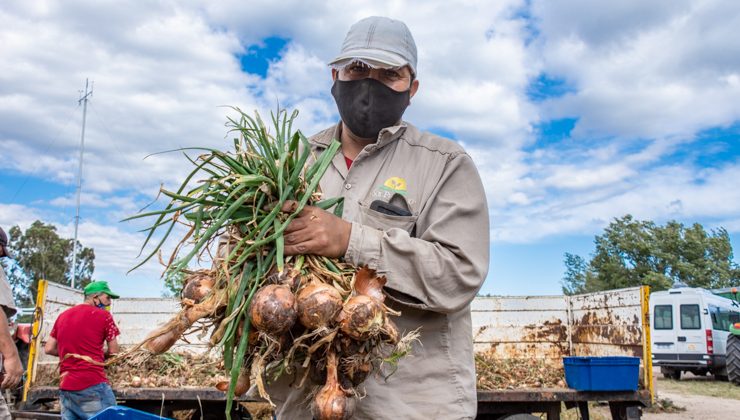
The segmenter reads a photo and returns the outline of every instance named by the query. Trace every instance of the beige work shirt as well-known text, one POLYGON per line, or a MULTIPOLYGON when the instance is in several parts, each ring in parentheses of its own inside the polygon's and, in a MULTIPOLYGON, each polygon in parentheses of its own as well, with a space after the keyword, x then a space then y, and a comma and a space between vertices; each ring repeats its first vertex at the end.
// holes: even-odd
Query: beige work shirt
POLYGON ((8 318, 12 317, 17 311, 14 301, 11 288, 8 282, 4 269, 0 265, 0 305, 8 318))
MULTIPOLYGON (((381 376, 371 376, 363 384, 366 396, 358 401, 354 419, 472 419, 476 416, 477 401, 470 304, 485 279, 489 264, 489 219, 484 189, 477 170, 470 156, 455 142, 417 129, 411 124, 403 123, 381 131, 378 142, 364 147, 349 169, 340 150, 320 183, 325 198, 344 196, 343 218, 352 222, 351 236, 345 260, 356 265, 367 265, 386 277, 387 304, 403 314, 393 318, 402 333, 421 327, 421 339, 413 347, 412 354, 399 360, 397 371, 386 380, 381 376), (410 216, 393 216, 370 209, 376 199, 408 209, 410 216)), ((306 386, 299 390, 288 388, 293 378, 283 378, 269 391, 278 401, 278 419, 311 419, 306 386)), ((339 133, 340 125, 321 132, 309 139, 313 150, 320 154, 339 133)))

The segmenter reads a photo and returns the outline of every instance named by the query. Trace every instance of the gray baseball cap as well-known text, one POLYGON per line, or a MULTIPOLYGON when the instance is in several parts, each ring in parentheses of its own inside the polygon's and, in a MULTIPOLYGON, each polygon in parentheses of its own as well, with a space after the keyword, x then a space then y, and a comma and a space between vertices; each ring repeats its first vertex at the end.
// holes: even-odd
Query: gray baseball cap
POLYGON ((400 21, 384 17, 373 16, 363 19, 352 25, 343 43, 340 54, 328 63, 335 68, 341 68, 355 61, 359 61, 375 68, 398 68, 408 65, 416 76, 417 56, 417 49, 413 38, 407 26, 400 21))

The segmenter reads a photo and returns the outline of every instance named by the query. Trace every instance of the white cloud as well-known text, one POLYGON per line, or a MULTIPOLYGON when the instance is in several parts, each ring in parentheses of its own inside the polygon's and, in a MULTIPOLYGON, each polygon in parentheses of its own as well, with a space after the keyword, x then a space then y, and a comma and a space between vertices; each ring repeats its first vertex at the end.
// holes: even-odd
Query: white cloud
POLYGON ((625 138, 646 137, 689 136, 701 129, 732 123, 740 118, 740 90, 730 82, 740 65, 740 41, 731 32, 740 22, 740 4, 709 0, 701 1, 615 2, 608 4, 566 0, 535 2, 534 9, 542 30, 541 49, 544 70, 574 86, 577 92, 549 101, 542 110, 547 117, 580 116, 573 136, 580 137, 620 136, 625 138))
MULTIPOLYGON (((144 237, 131 231, 146 225, 140 221, 117 224, 153 199, 161 185, 173 190, 192 167, 179 153, 151 154, 187 146, 230 147, 224 124, 229 104, 266 114, 278 104, 302 110, 297 124, 307 135, 335 122, 338 115, 329 91, 332 82, 326 62, 337 53, 349 24, 367 15, 386 15, 406 21, 418 44, 420 89, 405 117, 416 125, 454 135, 467 149, 477 164, 486 187, 495 241, 533 242, 554 234, 594 234, 613 218, 628 213, 644 218, 701 221, 740 232, 740 205, 730 181, 739 175, 737 155, 723 155, 721 142, 702 141, 701 131, 740 122, 740 38, 734 35, 740 23, 740 5, 731 2, 682 0, 601 2, 582 0, 538 0, 419 2, 388 0, 374 3, 332 0, 315 5, 295 0, 156 2, 13 0, 0 5, 0 169, 15 176, 11 188, 0 185, 0 192, 15 192, 21 179, 41 179, 63 187, 47 194, 32 194, 33 202, 0 200, 0 222, 5 226, 45 219, 69 231, 80 138, 81 110, 76 101, 86 78, 96 82, 87 118, 81 239, 96 249, 100 272, 114 277, 133 262, 131 254, 144 237), (270 62, 266 78, 243 72, 238 57, 271 36, 288 40, 279 57, 270 62), (537 102, 528 98, 527 89, 540 73, 564 82, 569 93, 537 102), (577 119, 570 138, 550 139, 538 137, 537 124, 559 118, 577 119)), ((141 276, 159 274, 155 266, 141 276)))

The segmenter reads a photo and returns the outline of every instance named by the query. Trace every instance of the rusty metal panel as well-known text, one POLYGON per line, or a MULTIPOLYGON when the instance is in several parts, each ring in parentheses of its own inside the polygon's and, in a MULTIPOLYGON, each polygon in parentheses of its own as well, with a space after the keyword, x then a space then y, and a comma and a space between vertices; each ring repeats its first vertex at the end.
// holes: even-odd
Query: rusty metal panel
POLYGON ((616 345, 604 344, 582 343, 573 343, 573 354, 579 356, 626 356, 643 357, 643 349, 642 345, 616 345))
POLYGON ((509 359, 536 358, 555 363, 560 363, 560 359, 568 354, 567 343, 563 342, 551 343, 553 342, 520 342, 516 343, 510 342, 475 342, 474 346, 475 352, 484 352, 490 355, 496 359, 509 359))
POLYGON ((506 312, 510 311, 514 312, 525 311, 565 311, 567 307, 567 303, 562 296, 488 296, 475 298, 471 304, 471 312, 487 312, 491 311, 500 312, 506 312))
POLYGON ((575 296, 571 297, 572 313, 572 338, 574 355, 583 356, 595 356, 642 355, 643 336, 641 288, 629 288, 575 296))
POLYGON ((574 304, 572 311, 572 319, 574 325, 639 325, 641 317, 637 310, 641 308, 639 305, 616 307, 609 307, 595 308, 587 310, 579 308, 574 304))
POLYGON ((630 346, 631 345, 638 346, 642 346, 642 333, 639 325, 585 325, 583 326, 575 326, 572 330, 574 344, 604 344, 630 346))
POLYGON ((570 298, 574 308, 578 308, 584 310, 598 309, 606 307, 621 307, 640 306, 641 302, 640 287, 628 288, 597 292, 579 295, 575 295, 570 298))
POLYGON ((642 325, 641 288, 629 288, 574 296, 479 297, 471 304, 474 340, 476 351, 488 351, 502 358, 559 358, 565 356, 642 355, 643 331, 642 325))
POLYGON ((538 326, 543 324, 564 325, 568 324, 566 321, 567 311, 540 311, 520 310, 518 311, 501 311, 481 312, 473 313, 474 325, 478 325, 489 329, 494 328, 512 326, 521 328, 526 327, 538 326))
POLYGON ((552 343, 567 342, 567 326, 560 320, 546 320, 543 324, 519 326, 514 325, 498 326, 485 326, 481 327, 475 332, 474 339, 475 343, 484 342, 491 343, 514 342, 548 342, 552 343))
POLYGON ((476 351, 492 352, 497 358, 531 358, 558 359, 568 353, 568 320, 567 301, 561 296, 502 296, 498 297, 477 297, 471 306, 474 340, 476 351))

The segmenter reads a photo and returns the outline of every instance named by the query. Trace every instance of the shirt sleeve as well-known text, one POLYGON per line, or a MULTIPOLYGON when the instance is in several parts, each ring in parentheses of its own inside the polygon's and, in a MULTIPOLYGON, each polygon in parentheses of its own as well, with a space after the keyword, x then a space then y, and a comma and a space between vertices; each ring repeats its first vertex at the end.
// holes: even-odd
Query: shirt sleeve
POLYGON ((480 288, 487 274, 489 261, 489 218, 484 189, 477 170, 471 158, 463 153, 449 160, 441 178, 427 202, 423 206, 416 223, 416 238, 402 229, 395 228, 380 230, 353 222, 349 248, 344 258, 355 265, 366 265, 376 270, 387 278, 386 290, 391 298, 404 304, 426 310, 444 313, 453 313, 469 305, 480 288))
POLYGON ((50 333, 50 335, 51 337, 56 339, 57 337, 57 325, 56 320, 50 333))
POLYGON ((4 268, 0 264, 0 305, 8 318, 9 318, 16 314, 17 310, 14 301, 11 288, 7 280, 4 268))
POLYGON ((114 320, 112 316, 108 312, 105 323, 105 341, 110 341, 114 339, 120 335, 120 331, 116 325, 114 320))

